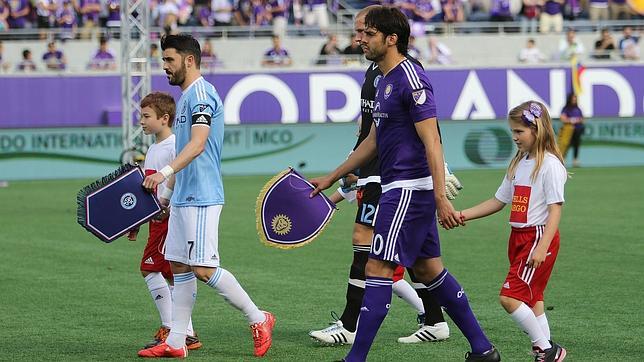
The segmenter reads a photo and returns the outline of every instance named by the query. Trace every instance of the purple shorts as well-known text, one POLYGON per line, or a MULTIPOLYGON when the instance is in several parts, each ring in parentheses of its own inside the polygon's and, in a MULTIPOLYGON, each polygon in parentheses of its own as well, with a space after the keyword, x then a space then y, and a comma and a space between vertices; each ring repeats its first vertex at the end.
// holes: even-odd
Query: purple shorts
POLYGON ((413 191, 408 189, 399 188, 388 191, 381 196, 375 218, 374 235, 371 247, 370 258, 388 261, 407 267, 412 267, 418 258, 432 258, 441 256, 440 245, 436 217, 436 208, 433 191, 413 191))

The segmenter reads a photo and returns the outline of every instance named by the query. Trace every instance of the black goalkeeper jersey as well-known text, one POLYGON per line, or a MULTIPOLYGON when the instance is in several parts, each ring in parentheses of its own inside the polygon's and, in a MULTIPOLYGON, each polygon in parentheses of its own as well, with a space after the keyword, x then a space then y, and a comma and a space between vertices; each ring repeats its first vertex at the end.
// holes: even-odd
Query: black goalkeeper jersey
MULTIPOLYGON (((353 149, 354 150, 366 139, 370 132, 373 121, 372 115, 377 84, 382 77, 382 72, 376 63, 372 63, 365 73, 365 76, 361 91, 361 126, 357 142, 353 149)), ((361 186, 373 182, 380 183, 380 174, 378 157, 376 157, 364 165, 359 170, 359 178, 358 185, 361 186)), ((414 63, 422 67, 422 64, 414 58, 407 55, 407 58, 414 63)))

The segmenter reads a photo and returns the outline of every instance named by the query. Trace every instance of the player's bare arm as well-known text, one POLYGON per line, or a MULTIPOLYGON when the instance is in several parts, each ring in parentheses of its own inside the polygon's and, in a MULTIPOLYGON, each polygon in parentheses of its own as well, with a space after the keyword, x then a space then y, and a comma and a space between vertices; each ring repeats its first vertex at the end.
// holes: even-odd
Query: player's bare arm
POLYGON ((545 260, 547 256, 547 252, 554 236, 559 226, 562 210, 562 203, 548 204, 548 216, 544 232, 537 246, 532 253, 527 263, 531 267, 538 268, 545 260))
POLYGON ((427 160, 433 181, 433 185, 439 223, 446 229, 450 229, 458 226, 461 222, 459 214, 454 208, 447 197, 445 189, 445 176, 443 152, 437 125, 437 119, 434 117, 415 123, 416 130, 425 147, 427 160))
POLYGON ((337 168, 332 172, 324 176, 312 179, 310 181, 316 188, 311 192, 310 197, 312 197, 331 186, 332 184, 343 176, 362 166, 372 159, 377 155, 376 136, 375 125, 372 125, 371 129, 367 137, 349 157, 337 168))
MULTIPOLYGON (((206 142, 210 131, 210 127, 204 126, 193 126, 191 130, 191 139, 173 161, 169 165, 173 173, 177 173, 184 168, 204 151, 206 142)), ((165 175, 163 170, 149 176, 144 180, 143 185, 146 189, 151 190, 171 176, 172 175, 165 175)))
POLYGON ((497 212, 503 209, 507 205, 494 197, 472 207, 464 210, 460 212, 459 217, 460 215, 463 223, 468 220, 472 220, 488 216, 497 212))

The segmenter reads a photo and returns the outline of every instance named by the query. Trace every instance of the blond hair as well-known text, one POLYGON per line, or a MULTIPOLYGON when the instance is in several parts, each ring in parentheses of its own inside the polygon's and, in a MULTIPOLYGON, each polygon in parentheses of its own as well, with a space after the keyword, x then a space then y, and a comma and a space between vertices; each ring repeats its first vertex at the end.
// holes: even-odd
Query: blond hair
MULTIPOLYGON (((532 181, 535 181, 538 173, 543 163, 546 153, 550 153, 557 157, 563 166, 564 160, 558 147, 550 115, 545 105, 537 101, 527 101, 510 110, 508 117, 511 123, 520 124, 529 127, 535 135, 535 141, 533 145, 533 149, 535 154, 535 165, 531 175, 532 181)), ((523 152, 518 150, 508 166, 507 172, 507 176, 510 181, 513 178, 520 160, 527 156, 529 152, 523 152)))

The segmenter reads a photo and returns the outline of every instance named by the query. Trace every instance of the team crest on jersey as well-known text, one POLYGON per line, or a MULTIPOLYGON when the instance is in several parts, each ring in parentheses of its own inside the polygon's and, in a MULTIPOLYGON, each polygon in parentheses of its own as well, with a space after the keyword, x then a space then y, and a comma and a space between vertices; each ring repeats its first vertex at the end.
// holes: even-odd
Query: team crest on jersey
POLYGON ((187 101, 184 101, 182 105, 181 115, 182 114, 186 114, 187 112, 187 101))
POLYGON ((393 89, 393 85, 391 84, 387 84, 385 88, 384 99, 388 99, 391 94, 393 89))
POLYGON ((412 93, 413 98, 416 105, 421 105, 425 103, 426 99, 426 94, 424 89, 421 89, 421 90, 413 92, 412 93))
POLYGON ((271 226, 273 231, 274 232, 279 235, 286 235, 291 231, 292 227, 292 223, 290 218, 283 214, 279 214, 272 218, 271 226))
POLYGON ((373 83, 374 87, 378 87, 377 86, 382 77, 382 75, 377 75, 379 76, 376 76, 373 83))
POLYGON ((136 206, 137 200, 136 196, 132 193, 125 193, 121 196, 120 201, 121 205, 124 209, 129 210, 133 209, 136 206))

